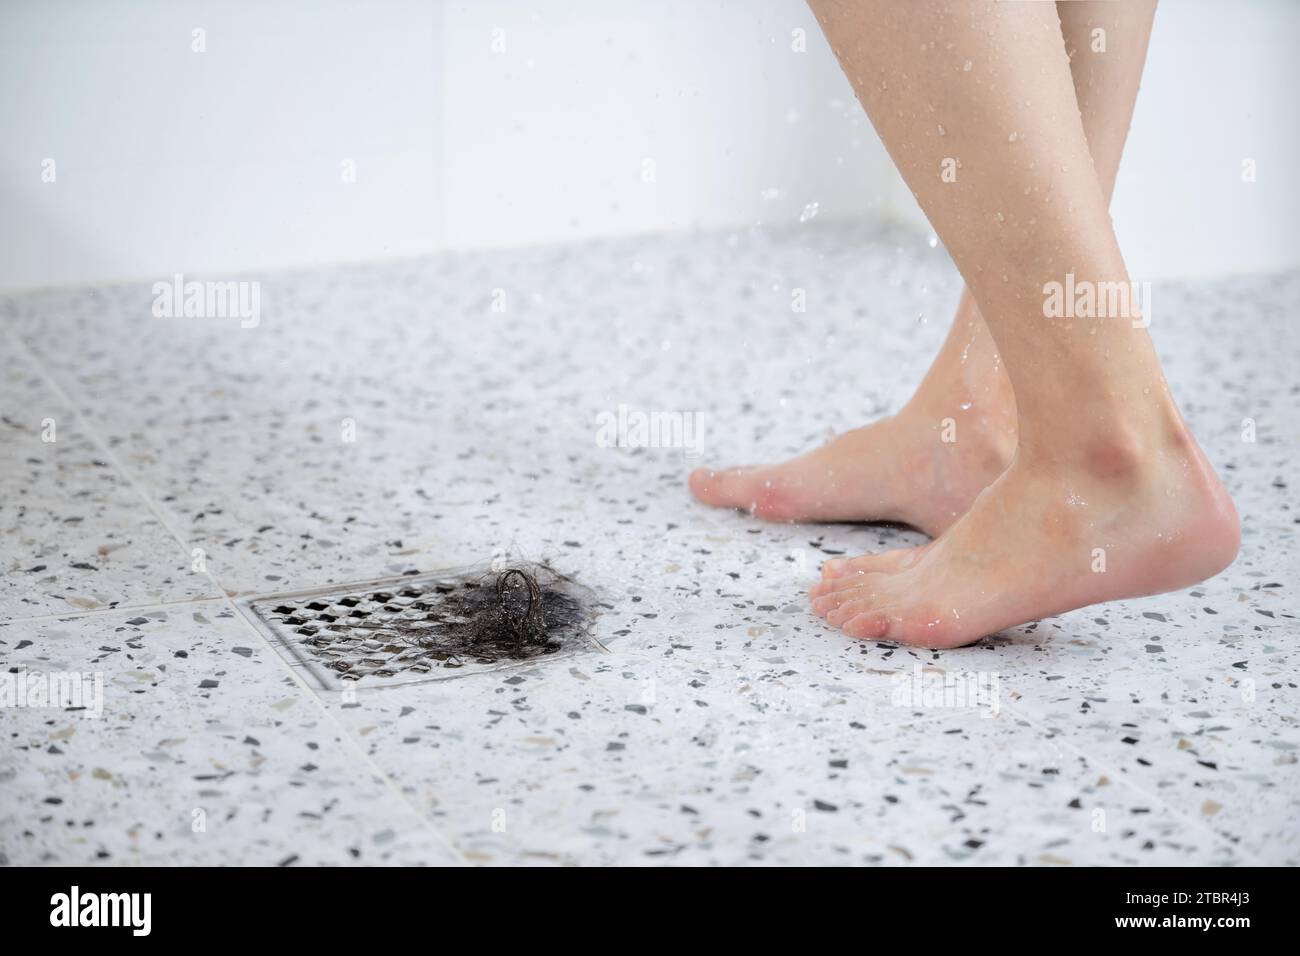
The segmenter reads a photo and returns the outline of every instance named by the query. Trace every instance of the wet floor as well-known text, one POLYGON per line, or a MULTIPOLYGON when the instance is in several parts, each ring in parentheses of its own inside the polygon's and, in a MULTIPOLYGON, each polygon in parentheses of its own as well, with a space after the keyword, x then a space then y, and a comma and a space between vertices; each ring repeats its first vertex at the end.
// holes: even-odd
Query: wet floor
POLYGON ((810 222, 795 231, 628 240, 260 276, 261 321, 154 318, 150 283, 2 297, 0 523, 0 664, 11 701, 0 709, 0 855, 6 863, 833 863, 1296 863, 1300 858, 1300 695, 1296 675, 1300 430, 1299 275, 1158 284, 1153 333, 1180 406, 1234 495, 1243 520, 1243 554, 1223 576, 1182 593, 1073 612, 954 651, 934 653, 850 641, 809 614, 803 596, 825 557, 918 542, 902 528, 769 525, 693 505, 682 482, 693 465, 779 458, 899 406, 926 368, 960 290, 953 270, 922 236, 810 222), (336 589, 502 560, 545 561, 599 595, 589 646, 440 680, 321 682, 259 622, 253 601, 336 589), (80 708, 11 705, 15 693, 65 674, 89 675, 80 708), (618 447, 630 435, 694 436, 684 447, 618 447), (666 428, 638 429, 655 412, 666 428))

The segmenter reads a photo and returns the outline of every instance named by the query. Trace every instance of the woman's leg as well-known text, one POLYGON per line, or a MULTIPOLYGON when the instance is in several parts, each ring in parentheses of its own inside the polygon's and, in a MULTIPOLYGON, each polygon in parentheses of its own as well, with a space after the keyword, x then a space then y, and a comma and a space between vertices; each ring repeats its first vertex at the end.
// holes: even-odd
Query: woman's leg
POLYGON ((1056 3, 1065 50, 1069 59, 1072 82, 1084 132, 1102 193, 1109 205, 1136 101, 1156 7, 1156 0, 1071 0, 1056 3))
MULTIPOLYGON (((1156 5, 1155 0, 1073 0, 1056 4, 1081 120, 1100 186, 1109 206, 1140 83, 1156 5)), ((939 459, 957 444, 942 445, 934 440, 934 423, 951 417, 965 433, 975 427, 979 446, 984 449, 989 421, 1005 422, 1005 415, 1014 415, 1014 400, 991 335, 968 288, 964 292, 950 334, 912 402, 896 417, 907 423, 914 436, 907 447, 929 446, 932 457, 939 459), (983 382, 983 394, 978 402, 973 395, 983 382)), ((981 480, 963 506, 944 524, 945 528, 966 511, 976 494, 1006 468, 1013 454, 1008 448, 997 472, 967 470, 970 477, 981 480)), ((870 568, 875 557, 829 562, 831 572, 848 563, 870 568)), ((955 468, 971 465, 970 458, 948 453, 955 468)), ((925 493, 925 480, 914 485, 912 493, 925 493)), ((1000 430, 1015 435, 1014 420, 1000 430)), ((804 460, 827 454, 829 448, 807 455, 804 460)), ((876 425, 852 433, 865 437, 876 425)), ((840 473, 848 469, 848 463, 840 463, 840 473)))
MULTIPOLYGON (((745 508, 772 520, 900 520, 936 536, 966 511, 976 495, 1006 469, 1015 448, 1015 409, 1011 389, 991 336, 968 289, 964 290, 949 334, 913 398, 897 415, 845 434, 824 446, 786 463, 758 468, 695 471, 690 486, 699 499, 714 506, 745 508), (944 419, 951 419, 968 441, 961 443, 940 442, 944 419)), ((1109 200, 1137 92, 1156 0, 1114 3, 1103 0, 1080 0, 1062 5, 1062 28, 1085 132, 1103 190, 1109 200), (1098 52, 1094 29, 1104 29, 1105 50, 1098 52)))
MULTIPOLYGON (((928 8, 924 17, 906 3, 813 1, 812 6, 868 114, 969 286, 1006 367, 1018 410, 1018 447, 1012 464, 938 540, 921 548, 837 564, 814 592, 814 608, 850 634, 938 646, 966 643, 999 629, 1084 605, 1182 587, 1222 570, 1235 556, 1239 531, 1231 501, 1177 413, 1140 316, 1129 310, 1099 318, 1056 317, 1047 297, 1054 284, 1103 294, 1130 286, 1107 212, 1105 187, 1094 170, 1055 5, 1034 3, 951 2, 928 8)), ((1127 121, 1107 130, 1106 150, 1120 151, 1127 121)))

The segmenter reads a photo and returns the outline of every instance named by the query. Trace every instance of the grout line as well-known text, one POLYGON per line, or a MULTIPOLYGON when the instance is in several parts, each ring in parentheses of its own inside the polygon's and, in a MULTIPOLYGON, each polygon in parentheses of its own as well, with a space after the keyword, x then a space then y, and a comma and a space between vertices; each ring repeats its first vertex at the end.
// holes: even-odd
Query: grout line
MULTIPOLYGON (((415 816, 420 824, 462 865, 471 865, 459 849, 438 830, 424 813, 402 793, 392 778, 379 767, 332 711, 248 618, 225 590, 213 573, 205 569, 202 573, 219 592, 224 603, 267 650, 303 693, 307 695, 336 729, 342 739, 384 784, 391 794, 415 816)), ((110 447, 102 440, 94 422, 82 413, 66 392, 10 328, 3 330, 14 346, 17 354, 35 371, 40 374, 45 383, 70 410, 73 417, 82 421, 88 440, 97 446, 106 459, 139 496, 145 505, 181 548, 184 555, 191 552, 188 543, 172 526, 167 517, 124 466, 110 447)), ((353 764, 354 772, 362 768, 353 764)))
POLYGON ((176 609, 191 605, 222 601, 223 596, 219 593, 206 597, 197 597, 153 604, 122 604, 93 609, 60 613, 52 613, 0 619, 0 628, 21 624, 71 620, 104 615, 116 612, 127 611, 142 613, 152 611, 176 609))

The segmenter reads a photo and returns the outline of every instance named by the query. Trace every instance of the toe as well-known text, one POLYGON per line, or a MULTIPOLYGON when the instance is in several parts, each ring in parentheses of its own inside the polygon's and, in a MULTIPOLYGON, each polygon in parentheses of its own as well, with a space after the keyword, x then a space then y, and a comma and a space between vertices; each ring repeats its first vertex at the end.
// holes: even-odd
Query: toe
POLYGON ((868 610, 850 617, 840 625, 842 631, 848 636, 859 639, 872 639, 879 640, 887 637, 890 629, 890 620, 887 614, 878 610, 868 610))
POLYGON ((819 581, 810 588, 809 595, 813 600, 848 590, 855 589, 861 585, 863 575, 851 574, 842 577, 819 581))
POLYGON ((750 493, 753 484, 752 473, 755 469, 746 467, 736 467, 720 470, 701 468, 694 470, 689 477, 689 487, 693 495, 701 502, 716 507, 749 507, 752 499, 750 493))
POLYGON ((816 598, 847 591, 851 591, 862 587, 869 578, 877 578, 890 572, 882 570, 877 572, 853 571, 841 577, 825 579, 813 585, 810 591, 810 596, 816 598))
POLYGON ((864 573, 890 572, 910 568, 924 551, 924 545, 919 547, 895 549, 873 554, 868 554, 850 558, 836 558, 825 562, 822 567, 823 579, 838 579, 864 573))
POLYGON ((845 601, 831 610, 826 615, 826 621, 833 626, 840 627, 853 618, 870 612, 875 609, 875 598, 859 595, 845 601))
POLYGON ((842 612, 835 623, 849 636, 888 640, 900 644, 935 649, 952 648, 978 640, 983 634, 971 630, 956 609, 944 605, 916 600, 914 594, 918 587, 914 584, 900 587, 898 575, 883 580, 870 601, 850 600, 842 602, 842 612))
POLYGON ((875 599, 881 577, 873 575, 864 575, 851 582, 836 582, 840 587, 831 588, 824 582, 815 586, 810 593, 813 611, 822 616, 828 616, 830 612, 846 604, 856 601, 871 601, 875 599))
POLYGON ((854 559, 848 558, 832 558, 822 563, 822 574, 824 578, 829 577, 837 577, 845 573, 854 559))
POLYGON ((984 635, 967 627, 960 614, 954 609, 926 605, 910 607, 901 613, 890 636, 900 643, 934 649, 948 649, 975 642, 984 635))
POLYGON ((716 507, 737 508, 769 520, 793 520, 799 517, 794 497, 780 469, 768 466, 743 466, 718 471, 698 469, 690 475, 689 485, 694 496, 703 503, 716 507))
POLYGON ((845 602, 850 596, 850 592, 835 592, 816 596, 812 600, 811 608, 817 615, 825 617, 833 610, 845 602))

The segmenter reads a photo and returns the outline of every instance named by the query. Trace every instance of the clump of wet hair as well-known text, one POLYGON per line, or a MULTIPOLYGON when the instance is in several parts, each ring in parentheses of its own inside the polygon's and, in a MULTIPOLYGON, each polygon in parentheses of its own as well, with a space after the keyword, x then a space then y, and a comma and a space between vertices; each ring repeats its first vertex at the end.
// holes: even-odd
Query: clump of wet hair
POLYGON ((570 580, 545 564, 530 567, 514 566, 459 582, 440 584, 436 590, 441 599, 434 602, 422 601, 419 609, 425 612, 422 618, 405 618, 386 623, 386 629, 404 643, 429 651, 432 657, 469 657, 489 662, 501 659, 525 659, 554 652, 562 646, 552 635, 581 621, 582 605, 561 587, 570 580))

